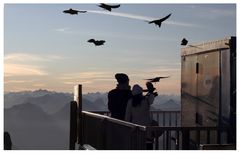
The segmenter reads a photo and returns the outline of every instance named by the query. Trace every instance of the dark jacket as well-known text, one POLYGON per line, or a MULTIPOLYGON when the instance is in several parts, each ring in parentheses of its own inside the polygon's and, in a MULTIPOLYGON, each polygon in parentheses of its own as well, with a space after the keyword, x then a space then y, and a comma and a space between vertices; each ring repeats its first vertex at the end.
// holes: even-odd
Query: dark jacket
POLYGON ((108 94, 108 108, 111 113, 111 117, 122 120, 125 120, 125 113, 127 105, 128 100, 132 97, 132 95, 131 90, 127 90, 113 89, 108 94))

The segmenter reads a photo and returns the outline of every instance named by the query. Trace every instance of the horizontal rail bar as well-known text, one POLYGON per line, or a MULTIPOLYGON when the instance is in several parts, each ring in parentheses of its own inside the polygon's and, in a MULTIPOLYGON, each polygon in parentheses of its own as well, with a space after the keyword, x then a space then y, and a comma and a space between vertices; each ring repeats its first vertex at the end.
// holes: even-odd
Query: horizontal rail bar
POLYGON ((145 130, 146 128, 146 126, 138 125, 130 122, 124 121, 118 119, 112 118, 108 116, 98 114, 85 111, 82 111, 82 113, 92 117, 95 117, 101 119, 106 119, 111 122, 121 124, 127 126, 134 126, 139 127, 140 130, 145 130))

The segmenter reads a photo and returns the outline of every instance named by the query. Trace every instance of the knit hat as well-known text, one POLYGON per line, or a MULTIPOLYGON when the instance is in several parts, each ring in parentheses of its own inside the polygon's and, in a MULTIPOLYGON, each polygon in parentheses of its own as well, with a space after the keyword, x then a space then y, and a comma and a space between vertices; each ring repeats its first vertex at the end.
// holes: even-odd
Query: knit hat
POLYGON ((143 91, 142 87, 141 87, 137 84, 135 84, 132 89, 132 94, 135 95, 142 94, 143 91))

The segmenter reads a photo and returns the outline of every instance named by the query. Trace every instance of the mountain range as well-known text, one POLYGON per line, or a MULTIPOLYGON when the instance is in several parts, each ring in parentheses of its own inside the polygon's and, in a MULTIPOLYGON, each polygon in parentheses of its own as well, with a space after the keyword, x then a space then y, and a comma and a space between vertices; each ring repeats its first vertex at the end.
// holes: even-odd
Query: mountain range
MULTIPOLYGON (((13 144, 13 148, 17 149, 28 150, 53 150, 68 149, 69 133, 70 107, 70 103, 73 99, 73 94, 69 93, 64 93, 56 92, 45 90, 40 90, 33 91, 13 92, 4 93, 4 131, 8 131, 11 136, 13 144)), ((107 111, 107 93, 93 93, 83 94, 82 100, 82 104, 83 110, 92 111, 107 111)), ((180 99, 176 96, 161 95, 156 98, 154 104, 152 105, 152 109, 157 110, 180 110, 180 99)))

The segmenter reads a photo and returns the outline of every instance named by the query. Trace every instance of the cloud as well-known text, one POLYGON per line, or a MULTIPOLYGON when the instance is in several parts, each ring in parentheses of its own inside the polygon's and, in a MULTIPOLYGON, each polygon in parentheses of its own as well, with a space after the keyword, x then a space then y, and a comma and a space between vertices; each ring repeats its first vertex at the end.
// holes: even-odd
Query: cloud
POLYGON ((71 29, 68 27, 63 27, 65 28, 61 28, 55 29, 55 31, 62 32, 67 32, 71 29))
POLYGON ((222 16, 220 17, 225 16, 223 17, 235 16, 236 15, 236 11, 235 10, 231 10, 221 9, 213 8, 209 10, 209 12, 214 14, 218 16, 222 16))
POLYGON ((67 34, 75 34, 75 32, 69 27, 62 27, 64 28, 60 28, 54 29, 54 31, 67 34))
POLYGON ((100 80, 102 79, 107 80, 111 79, 113 75, 111 74, 113 73, 107 72, 91 71, 84 71, 86 72, 71 73, 65 74, 60 77, 59 78, 59 79, 64 80, 69 80, 67 81, 72 80, 70 81, 77 80, 82 80, 87 81, 100 80))
MULTIPOLYGON (((104 11, 90 10, 85 10, 90 13, 94 13, 108 15, 122 17, 134 19, 146 21, 146 22, 154 20, 161 18, 163 17, 156 18, 144 16, 137 15, 124 13, 118 12, 108 12, 104 11)), ((187 27, 199 27, 201 26, 193 24, 187 23, 185 23, 173 21, 165 21, 164 23, 166 24, 178 26, 187 27)))
POLYGON ((31 86, 39 88, 46 87, 46 84, 42 83, 36 83, 31 86))
POLYGON ((45 55, 35 54, 19 53, 11 53, 13 54, 8 54, 4 57, 4 61, 7 62, 15 62, 13 63, 20 62, 24 62, 24 63, 29 62, 36 61, 34 62, 39 61, 37 62, 42 61, 52 61, 61 59, 65 59, 63 57, 56 55, 45 55))
MULTIPOLYGON (((107 81, 113 82, 111 81, 115 80, 113 73, 108 72, 92 71, 86 71, 82 72, 72 73, 64 74, 60 77, 57 79, 60 79, 62 83, 69 85, 75 85, 80 83, 89 86, 95 84, 101 84, 103 82, 109 82, 107 81)), ((104 86, 106 86, 105 84, 104 86)))
MULTIPOLYGON (((66 81, 62 83, 65 83, 63 84, 72 85, 76 85, 80 83, 76 81, 66 81)), ((91 84, 93 82, 89 81, 82 81, 81 84, 91 84)))
POLYGON ((15 76, 45 76, 49 74, 41 67, 41 63, 63 59, 61 56, 53 55, 39 55, 35 54, 17 53, 11 53, 13 54, 9 54, 5 55, 4 60, 4 76, 6 77, 15 76))
POLYGON ((212 20, 218 18, 235 17, 236 17, 236 9, 232 9, 233 8, 233 4, 225 5, 218 4, 217 3, 218 7, 210 6, 208 4, 207 8, 206 5, 189 5, 190 8, 194 10, 198 10, 199 13, 197 15, 198 19, 200 17, 205 19, 209 19, 212 20), (220 7, 223 6, 231 6, 231 9, 229 7, 219 8, 220 5, 220 7))
POLYGON ((124 17, 134 19, 143 20, 147 21, 154 20, 154 18, 150 17, 142 16, 131 14, 124 13, 118 12, 109 12, 103 11, 91 10, 87 10, 87 12, 101 14, 109 15, 113 16, 124 17))
POLYGON ((6 81, 5 79, 4 83, 7 84, 13 83, 14 84, 19 84, 24 83, 31 82, 33 81, 27 80, 8 80, 6 81))
POLYGON ((48 74, 48 73, 41 69, 36 67, 37 66, 26 65, 18 64, 14 64, 8 63, 4 65, 4 75, 5 77, 16 76, 44 76, 48 74))

